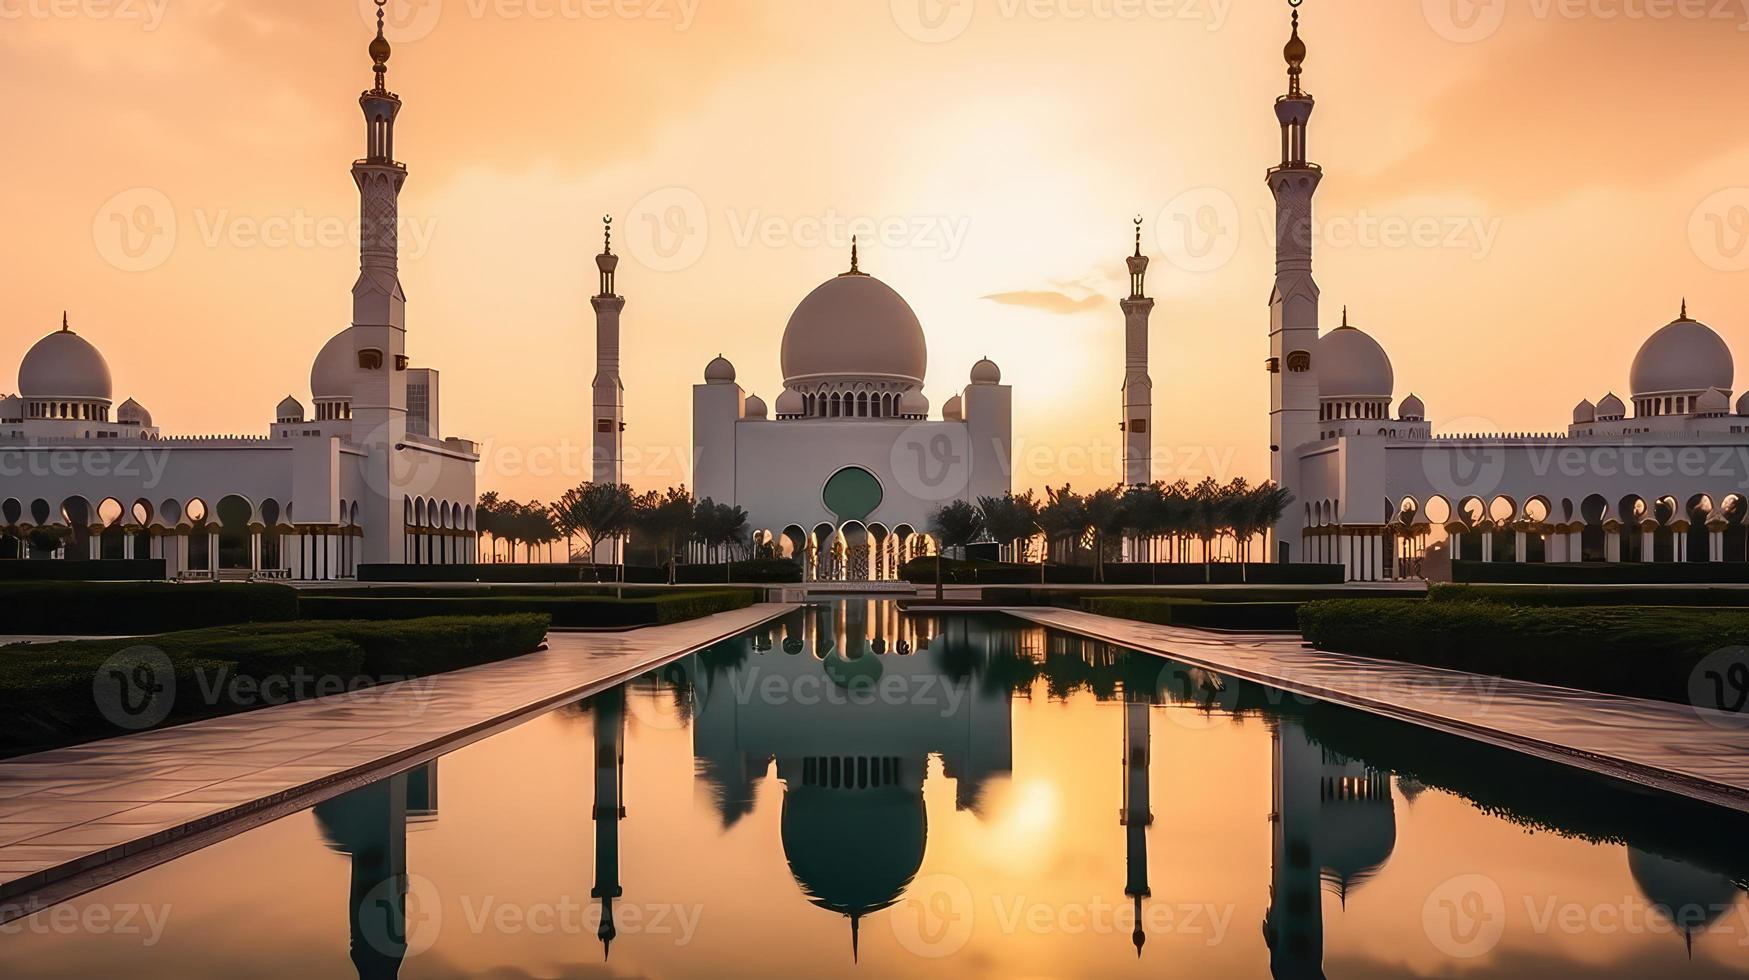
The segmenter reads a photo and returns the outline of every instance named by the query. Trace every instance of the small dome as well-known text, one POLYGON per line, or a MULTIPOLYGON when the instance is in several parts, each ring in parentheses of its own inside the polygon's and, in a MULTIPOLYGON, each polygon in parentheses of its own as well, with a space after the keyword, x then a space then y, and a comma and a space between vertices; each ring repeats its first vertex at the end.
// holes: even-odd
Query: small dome
POLYGON ((1716 387, 1726 391, 1732 390, 1734 381, 1734 363, 1729 347, 1709 326, 1688 317, 1684 316, 1660 329, 1647 340, 1634 359, 1630 376, 1633 397, 1673 393, 1693 393, 1716 387))
POLYGON ((283 422, 288 421, 303 421, 305 417, 304 406, 294 397, 288 396, 279 403, 276 409, 276 419, 283 422))
POLYGON ((1745 392, 1738 400, 1736 404, 1736 414, 1740 416, 1749 416, 1749 392, 1745 392))
POLYGON ((952 421, 962 421, 964 417, 962 397, 956 394, 943 405, 943 418, 952 421))
POLYGON ((1425 417, 1425 406, 1422 400, 1414 394, 1410 394, 1399 406, 1399 418, 1403 421, 1423 421, 1425 417))
POLYGON ((1002 376, 999 366, 988 358, 983 358, 972 367, 970 378, 973 384, 1000 384, 1002 376))
POLYGON ((18 420, 22 418, 23 412, 23 401, 15 395, 8 395, 0 398, 0 421, 18 420))
POLYGON ((817 287, 798 305, 787 325, 781 345, 781 362, 786 384, 794 386, 812 379, 849 377, 894 379, 921 384, 927 367, 927 348, 923 329, 914 311, 895 290, 871 276, 858 273, 839 276, 817 287))
POLYGON ((116 419, 119 424, 126 425, 136 425, 144 427, 151 427, 153 423, 150 413, 134 399, 128 398, 117 408, 116 419))
POLYGON ((1709 389, 1697 398, 1694 414, 1702 416, 1716 416, 1729 414, 1731 410, 1731 404, 1729 394, 1725 391, 1717 387, 1709 389))
POLYGON ((1317 344, 1313 362, 1319 381, 1320 397, 1327 399, 1391 399, 1394 389, 1394 372, 1386 352, 1371 336, 1356 328, 1345 325, 1321 337, 1317 344))
POLYGON ((350 399, 354 369, 355 343, 350 327, 333 336, 321 349, 312 365, 310 386, 313 398, 318 401, 326 401, 350 399))
POLYGON ((799 392, 792 389, 785 389, 778 397, 776 404, 776 414, 781 417, 800 416, 805 413, 805 403, 804 396, 799 392))
POLYGON ((1626 407, 1623 401, 1611 392, 1598 402, 1596 408, 1596 418, 1601 421, 1616 420, 1624 418, 1626 414, 1626 407))
POLYGON ((704 374, 704 381, 709 384, 723 384, 734 383, 736 379, 736 372, 733 364, 720 354, 707 365, 704 374))
POLYGON ((18 381, 19 395, 26 398, 71 399, 109 402, 112 396, 112 380, 106 361, 93 345, 64 326, 62 330, 42 338, 27 352, 19 367, 18 381))
POLYGON ((744 417, 750 419, 764 419, 768 417, 768 410, 765 401, 756 395, 750 395, 745 399, 744 408, 744 417))
POLYGON ((1573 410, 1573 424, 1587 424, 1595 422, 1597 417, 1597 407, 1588 399, 1581 401, 1573 410))
POLYGON ((928 417, 930 406, 929 399, 925 396, 921 389, 912 389, 903 395, 900 405, 900 412, 901 416, 928 417))

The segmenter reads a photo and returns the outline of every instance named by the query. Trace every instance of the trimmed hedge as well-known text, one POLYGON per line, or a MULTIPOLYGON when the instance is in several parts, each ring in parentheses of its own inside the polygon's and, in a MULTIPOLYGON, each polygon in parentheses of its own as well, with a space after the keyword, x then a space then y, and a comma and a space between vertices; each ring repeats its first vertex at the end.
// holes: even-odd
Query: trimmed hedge
POLYGON ((1723 647, 1749 644, 1749 610, 1657 607, 1575 608, 1509 605, 1486 601, 1386 602, 1357 599, 1310 602, 1300 608, 1299 625, 1306 640, 1320 649, 1630 696, 1688 703, 1691 677, 1702 658, 1723 647))
POLYGON ((734 583, 739 584, 773 584, 798 583, 802 581, 802 567, 793 560, 779 558, 710 564, 691 564, 676 566, 676 578, 679 583, 692 584, 734 583))
MULTIPOLYGON (((0 648, 0 748, 0 752, 13 753, 128 733, 104 715, 97 699, 110 658, 121 651, 140 650, 161 654, 171 676, 152 675, 153 682, 170 681, 163 696, 172 699, 163 724, 173 724, 367 686, 386 680, 428 675, 510 658, 537 650, 547 634, 548 621, 533 614, 469 619, 444 617, 389 624, 351 622, 262 624, 170 633, 146 639, 85 640, 0 648)), ((144 686, 130 693, 143 696, 144 686)))
MULTIPOLYGON (((1303 564, 1167 563, 1110 563, 1105 564, 1103 581, 1096 581, 1096 570, 1090 566, 1045 565, 1042 584, 1162 585, 1166 586, 1268 584, 1343 584, 1346 576, 1341 565, 1303 564)), ((948 584, 985 585, 1038 585, 1041 577, 1040 565, 941 559, 942 579, 948 584)), ((936 558, 923 556, 903 564, 899 576, 911 584, 935 585, 936 558)))
POLYGON ((161 582, 19 582, 6 585, 6 632, 14 634, 137 635, 254 622, 281 622, 299 618, 298 591, 286 585, 263 583, 219 583, 185 584, 161 582))
MULTIPOLYGON (((613 583, 621 572, 616 566, 575 563, 559 564, 490 563, 485 564, 425 565, 367 564, 359 566, 357 577, 359 582, 419 583, 613 583)), ((628 566, 623 571, 623 581, 651 584, 667 582, 666 570, 628 566)))
POLYGON ((1452 563, 1453 580, 1458 583, 1605 584, 1674 584, 1749 583, 1749 563, 1535 563, 1459 561, 1452 563))
POLYGON ((387 621, 417 618, 439 614, 471 616, 534 613, 549 617, 553 626, 565 628, 619 628, 676 623, 753 605, 758 599, 752 590, 720 590, 666 593, 620 599, 605 595, 546 596, 542 595, 466 595, 447 597, 304 596, 301 605, 306 619, 387 621))
POLYGON ((1296 628, 1299 603, 1290 601, 1206 601, 1194 598, 1108 596, 1087 598, 1082 604, 1085 611, 1099 615, 1164 625, 1231 630, 1287 631, 1296 628))
POLYGON ((163 581, 167 576, 165 559, 148 559, 122 560, 0 560, 0 581, 80 581, 85 582, 118 581, 163 581))
POLYGON ((1460 585, 1439 584, 1429 587, 1428 599, 1435 602, 1462 602, 1489 601, 1525 606, 1612 606, 1749 607, 1749 589, 1713 588, 1650 588, 1642 586, 1602 586, 1568 587, 1544 585, 1460 585))

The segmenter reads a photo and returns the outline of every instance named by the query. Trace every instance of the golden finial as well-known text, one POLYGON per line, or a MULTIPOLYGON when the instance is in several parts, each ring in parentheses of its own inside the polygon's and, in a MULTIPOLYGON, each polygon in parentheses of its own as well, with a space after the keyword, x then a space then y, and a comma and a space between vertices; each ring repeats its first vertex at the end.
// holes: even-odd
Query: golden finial
POLYGON ((1684 321, 1689 320, 1686 299, 1684 296, 1681 306, 1681 314, 1680 319, 1684 321))
POLYGON ((613 218, 609 215, 605 215, 603 219, 604 223, 604 254, 611 255, 611 237, 613 218))
POLYGON ((373 68, 376 75, 376 92, 385 92, 385 78, 388 62, 392 53, 392 48, 385 35, 385 7, 387 0, 375 0, 377 8, 376 16, 377 22, 377 32, 369 47, 369 52, 373 61, 373 68))
POLYGON ((70 332, 70 329, 67 311, 63 310, 63 315, 62 332, 70 332))
POLYGON ((1300 81, 1308 51, 1305 43, 1298 34, 1299 18, 1299 7, 1304 0, 1289 0, 1292 11, 1292 35, 1284 50, 1284 57, 1289 67, 1288 72, 1290 79, 1290 96, 1296 97, 1302 94, 1300 81))
POLYGON ((1342 311, 1342 322, 1341 326, 1344 328, 1349 328, 1348 306, 1345 304, 1342 311))
POLYGON ((1135 228, 1135 257, 1141 257, 1142 231, 1144 222, 1142 216, 1138 215, 1133 220, 1135 228))
POLYGON ((849 272, 854 275, 860 274, 859 265, 859 258, 858 237, 853 235, 851 265, 849 272))

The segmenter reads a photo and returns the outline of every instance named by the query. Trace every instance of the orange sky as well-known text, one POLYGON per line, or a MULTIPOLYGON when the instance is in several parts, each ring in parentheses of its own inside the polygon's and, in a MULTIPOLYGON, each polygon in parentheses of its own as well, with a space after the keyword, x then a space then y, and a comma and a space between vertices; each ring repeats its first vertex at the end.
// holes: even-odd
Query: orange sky
MULTIPOLYGON (((736 362, 745 387, 772 400, 780 388, 777 347, 790 310, 815 283, 846 268, 850 218, 864 223, 863 266, 907 296, 930 334, 928 393, 938 407, 987 353, 1016 387, 1017 487, 1114 479, 1122 322, 1117 303, 1133 213, 1150 219, 1158 476, 1266 476, 1269 202, 1261 177, 1279 153, 1270 102, 1282 91, 1286 4, 1224 0, 477 0, 398 0, 391 84, 406 100, 396 147, 412 171, 404 196, 403 267, 414 361, 443 369, 444 430, 487 444, 480 488, 546 498, 585 478, 594 330, 588 304, 602 213, 618 216, 633 480, 644 487, 686 480, 691 384, 719 350, 736 362)), ((1741 5, 1531 1, 1307 2, 1308 89, 1319 98, 1310 155, 1325 166, 1318 261, 1329 326, 1343 305, 1392 352, 1400 396, 1419 393, 1438 429, 1542 430, 1563 426, 1575 401, 1624 389, 1632 352, 1689 297, 1692 312, 1744 351, 1734 291, 1749 260, 1749 132, 1734 123, 1749 17, 1741 5)), ((370 78, 360 0, 0 0, 0 125, 9 136, 1 358, 13 362, 69 308, 74 327, 108 355, 120 398, 137 397, 169 433, 263 433, 285 393, 308 399, 308 362, 349 317, 357 204, 347 167, 363 148, 356 96, 370 78)))

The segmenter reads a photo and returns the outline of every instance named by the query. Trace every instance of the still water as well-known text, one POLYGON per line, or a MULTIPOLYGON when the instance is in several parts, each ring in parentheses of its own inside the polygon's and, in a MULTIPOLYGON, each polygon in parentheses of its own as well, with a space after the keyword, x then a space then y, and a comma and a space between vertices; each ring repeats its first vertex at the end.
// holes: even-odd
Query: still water
POLYGON ((1099 644, 995 619, 905 617, 885 603, 812 607, 588 701, 562 708, 426 765, 0 928, 0 977, 1050 977, 1749 976, 1749 819, 1099 644))

